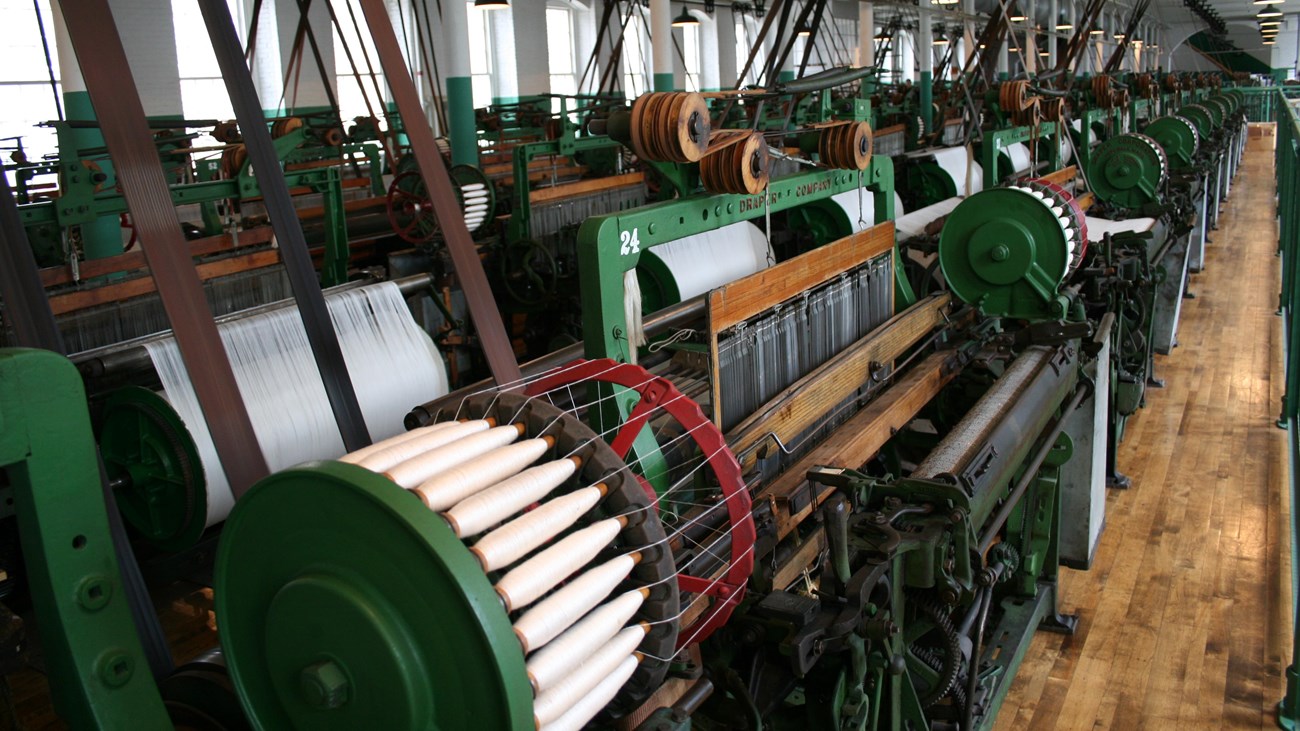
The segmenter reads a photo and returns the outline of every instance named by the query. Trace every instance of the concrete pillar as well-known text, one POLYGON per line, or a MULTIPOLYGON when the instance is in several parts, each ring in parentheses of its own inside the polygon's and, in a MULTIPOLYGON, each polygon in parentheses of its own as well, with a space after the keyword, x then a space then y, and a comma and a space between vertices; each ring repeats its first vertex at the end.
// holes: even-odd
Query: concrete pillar
POLYGON ((700 89, 704 91, 716 91, 722 88, 721 74, 722 56, 722 48, 731 51, 732 63, 734 67, 734 44, 730 46, 720 46, 718 34, 721 12, 715 9, 715 14, 702 19, 699 29, 700 55, 700 89))
POLYGON ((732 89, 737 79, 738 72, 736 51, 739 41, 736 36, 735 27, 737 19, 731 8, 731 4, 717 4, 715 12, 714 26, 716 46, 718 50, 718 72, 720 89, 732 89))
POLYGON ((997 63, 997 70, 999 79, 1007 79, 1009 76, 1010 62, 1010 54, 1009 49, 1012 43, 1017 43, 1014 32, 1011 32, 1002 44, 998 52, 997 63))
POLYGON ((671 20, 672 18, 670 0, 650 0, 650 33, 652 40, 653 86, 654 91, 672 91, 674 87, 673 78, 673 49, 671 20))
POLYGON ((874 3, 869 1, 859 2, 858 33, 858 47, 855 62, 856 67, 862 67, 870 65, 874 62, 875 48, 874 40, 875 34, 874 9, 874 3))
MULTIPOLYGON (((257 92, 265 113, 271 116, 280 115, 279 101, 283 92, 283 63, 280 46, 277 15, 273 4, 265 3, 262 7, 258 21, 257 36, 253 39, 254 45, 251 72, 257 92)), ((253 21, 249 7, 249 22, 253 21)), ((249 28, 242 29, 246 34, 249 28)))
MULTIPOLYGON (((517 74, 517 95, 523 97, 548 93, 550 89, 550 75, 545 2, 511 2, 509 13, 514 31, 512 61, 508 64, 517 74)), ((498 9, 491 14, 498 16, 507 15, 506 11, 498 9)))
POLYGON ((964 52, 962 57, 963 61, 963 68, 970 65, 972 57, 979 52, 976 35, 976 27, 974 18, 975 10, 974 0, 963 0, 962 8, 967 17, 963 22, 963 30, 964 52))
MULTIPOLYGON (((309 40, 304 37, 301 58, 301 68, 288 77, 284 95, 286 110, 296 113, 307 113, 328 110, 330 105, 330 93, 336 93, 337 86, 333 42, 333 31, 327 7, 324 2, 313 2, 308 12, 308 22, 316 40, 327 77, 321 78, 309 40)), ((274 0, 274 9, 277 16, 276 28, 280 49, 282 81, 288 71, 301 14, 297 0, 274 0)))
POLYGON ((933 62, 934 55, 933 48, 933 41, 932 14, 928 8, 923 6, 918 9, 919 23, 919 30, 916 43, 919 65, 919 93, 920 113, 925 129, 930 130, 932 124, 933 62))
MULTIPOLYGON (((467 5, 460 0, 452 0, 442 5, 443 41, 446 52, 439 54, 439 61, 444 64, 448 126, 448 134, 453 164, 464 164, 477 165, 478 157, 468 37, 467 5)), ((530 4, 515 2, 511 6, 530 4)))
MULTIPOLYGON (((493 103, 512 103, 518 101, 521 95, 549 92, 549 76, 544 77, 545 83, 542 91, 521 92, 520 85, 523 69, 530 68, 525 63, 525 55, 531 63, 539 49, 545 63, 547 47, 544 35, 540 43, 533 42, 516 44, 514 15, 519 5, 535 5, 530 3, 513 3, 510 11, 498 10, 488 12, 485 18, 491 38, 493 81, 493 103)), ((545 28, 545 4, 538 4, 543 12, 541 28, 545 28)))

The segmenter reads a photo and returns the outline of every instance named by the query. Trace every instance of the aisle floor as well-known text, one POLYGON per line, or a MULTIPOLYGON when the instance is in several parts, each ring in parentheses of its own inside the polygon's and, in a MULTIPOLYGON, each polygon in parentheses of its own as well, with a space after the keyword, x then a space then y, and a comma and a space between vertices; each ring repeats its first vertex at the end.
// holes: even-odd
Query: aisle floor
POLYGON ((1119 457, 1120 470, 1132 477, 1132 489, 1108 491, 1104 532, 1089 572, 1063 570, 1062 610, 1080 615, 1079 631, 1071 637, 1038 632, 1000 715, 997 729, 1274 729, 1274 708, 1284 691, 1283 673, 1290 659, 1291 611, 1286 434, 1276 427, 1283 387, 1281 319, 1276 316, 1280 273, 1275 216, 1272 138, 1252 139, 1207 253, 1205 270, 1192 276, 1193 300, 1184 300, 1177 346, 1169 357, 1157 356, 1156 372, 1168 387, 1148 392, 1147 405, 1131 423, 1119 457))

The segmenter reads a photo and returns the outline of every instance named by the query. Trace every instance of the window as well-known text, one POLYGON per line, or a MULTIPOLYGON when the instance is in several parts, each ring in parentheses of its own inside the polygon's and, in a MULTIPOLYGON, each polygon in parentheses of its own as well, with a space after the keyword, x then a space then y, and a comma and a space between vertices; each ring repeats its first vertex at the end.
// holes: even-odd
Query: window
POLYGON ((650 43, 644 29, 644 21, 642 15, 636 12, 638 8, 634 7, 633 13, 625 27, 623 38, 623 90, 628 99, 632 99, 647 91, 648 61, 645 51, 650 43))
MULTIPOLYGON (((182 113, 188 119, 233 119, 234 112, 198 5, 190 0, 172 0, 173 29, 176 45, 182 113)), ((237 0, 228 0, 228 4, 236 28, 243 34, 245 25, 242 14, 242 3, 237 0)), ((278 100, 261 100, 265 106, 278 100)))
POLYGON ((492 72, 492 62, 491 27, 488 14, 493 11, 474 8, 474 0, 468 0, 466 4, 467 8, 469 36, 469 47, 473 100, 475 108, 490 106, 493 99, 492 72))
MULTIPOLYGON (((27 157, 32 160, 57 152, 57 143, 53 129, 34 126, 41 122, 58 119, 55 94, 51 88, 35 12, 31 0, 0 0, 0 15, 6 19, 7 35, 0 49, 0 139, 0 152, 6 163, 10 162, 10 155, 20 142, 27 157)), ((57 78, 59 66, 53 31, 51 8, 48 0, 40 0, 40 13, 47 37, 52 64, 57 78)))
MULTIPOLYGON (((385 108, 384 104, 389 94, 382 70, 378 65, 378 55, 371 36, 366 27, 362 25, 360 39, 347 14, 339 12, 339 22, 344 31, 341 35, 336 27, 333 34, 337 96, 340 118, 345 126, 354 118, 374 116, 383 121, 385 108), (358 73, 354 74, 346 49, 350 51, 358 73), (367 67, 367 55, 374 67, 367 67), (371 79, 371 70, 375 78, 371 79), (366 108, 368 99, 370 108, 366 108)), ((365 22, 358 18, 359 23, 365 22)))
POLYGON ((683 42, 682 51, 684 59, 685 77, 685 90, 690 91, 700 91, 700 24, 682 26, 683 36, 683 42))
POLYGON ((568 8, 548 7, 546 12, 547 32, 546 40, 548 51, 550 79, 549 88, 552 94, 571 95, 577 93, 577 83, 575 72, 572 14, 568 8))

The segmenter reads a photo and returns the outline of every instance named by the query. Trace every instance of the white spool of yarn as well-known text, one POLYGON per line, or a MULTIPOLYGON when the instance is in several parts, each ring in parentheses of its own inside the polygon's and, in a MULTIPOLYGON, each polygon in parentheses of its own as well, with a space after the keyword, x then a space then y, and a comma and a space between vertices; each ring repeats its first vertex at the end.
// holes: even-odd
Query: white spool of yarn
POLYGON ((435 449, 411 457, 383 472, 390 480, 407 489, 414 489, 431 477, 493 450, 510 444, 522 434, 524 425, 509 425, 494 428, 465 437, 435 449))
POLYGON ((538 696, 534 701, 534 715, 537 726, 541 727, 559 718, 595 688, 605 678, 631 656, 646 635, 646 627, 635 625, 623 629, 594 653, 559 684, 538 696))
POLYGON ((436 424, 411 430, 386 439, 375 442, 371 445, 339 457, 339 461, 354 464, 358 464, 363 460, 386 449, 435 432, 442 431, 457 424, 457 422, 442 422, 436 424))
POLYGON ((542 456, 554 443, 553 439, 535 438, 495 449, 454 468, 445 471, 430 478, 415 488, 429 509, 439 511, 446 510, 462 500, 523 470, 542 456))
POLYGON ((443 515, 451 524, 458 537, 464 538, 476 535, 540 500, 574 474, 580 461, 577 457, 549 462, 530 468, 460 502, 443 515))
POLYGON ((607 597, 630 573, 638 561, 640 556, 625 554, 614 558, 580 575, 524 613, 514 624, 513 628, 526 654, 543 646, 569 627, 607 597))
MULTIPOLYGON (((345 449, 297 309, 284 308, 220 324, 218 328, 255 433, 269 468, 274 472, 309 460, 337 458, 345 449)), ((383 440, 403 432, 403 419, 412 405, 447 394, 446 368, 431 339, 413 320, 397 284, 383 283, 327 294, 326 302, 371 439, 383 440)), ((206 525, 223 521, 235 501, 174 338, 145 344, 167 398, 185 424, 198 448, 207 484, 206 525)))
POLYGON ((639 655, 631 655, 625 659, 589 693, 576 703, 562 716, 554 722, 541 727, 540 731, 579 731, 603 708, 616 696, 618 692, 636 670, 640 662, 639 655))
POLYGON ((485 420, 474 420, 461 423, 450 422, 447 428, 424 433, 403 441, 398 442, 361 458, 357 463, 361 466, 376 472, 384 472, 402 462, 434 449, 447 445, 474 434, 485 431, 491 427, 491 423, 485 420))
POLYGON ((540 695, 557 684, 585 659, 624 628, 649 595, 649 589, 640 589, 627 592, 595 609, 543 648, 530 656, 527 661, 527 671, 536 695, 540 695))
POLYGON ((616 538, 627 519, 606 519, 592 524, 570 534, 512 569, 496 584, 495 589, 505 602, 507 611, 514 611, 534 602, 593 559, 616 538))
POLYGON ((479 560, 485 571, 493 571, 511 564, 572 525, 585 513, 597 504, 605 493, 601 486, 593 486, 578 490, 545 503, 487 534, 469 549, 479 560))

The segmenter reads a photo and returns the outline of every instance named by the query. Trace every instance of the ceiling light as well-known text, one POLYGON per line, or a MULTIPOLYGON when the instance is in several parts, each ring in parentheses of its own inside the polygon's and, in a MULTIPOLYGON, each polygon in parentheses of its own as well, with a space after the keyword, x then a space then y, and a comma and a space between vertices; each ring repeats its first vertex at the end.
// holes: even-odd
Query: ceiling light
POLYGON ((1089 32, 1090 35, 1101 35, 1105 32, 1100 28, 1094 26, 1089 32))
POLYGON ((950 41, 946 38, 941 37, 933 40, 933 45, 937 46, 948 45, 950 41))
POLYGON ((507 8, 508 6, 508 0, 475 0, 474 7, 477 9, 491 10, 507 8))
POLYGON ((1056 30, 1069 30, 1073 29, 1073 24, 1069 23, 1058 23, 1056 26, 1056 30))
POLYGON ((1049 57, 1050 53, 1047 51, 1040 51, 1038 55, 1045 58, 1049 57))
POLYGON ((1124 33, 1115 33, 1113 37, 1116 40, 1122 40, 1126 37, 1124 33))
POLYGON ((958 0, 932 0, 932 4, 939 5, 949 5, 956 4, 958 0))
POLYGON ((1264 5, 1281 4, 1285 0, 1254 0, 1254 4, 1259 5, 1264 5))
POLYGON ((678 27, 695 26, 699 25, 699 21, 691 14, 683 4, 681 13, 672 20, 672 27, 678 27))
POLYGON ((811 35, 811 31, 806 24, 800 23, 797 28, 796 35, 799 37, 807 38, 811 35))
POLYGON ((986 44, 982 43, 978 44, 978 46, 979 50, 983 50, 986 48, 986 44))
POLYGON ((1016 13, 1009 16, 1009 20, 1012 22, 1023 22, 1027 20, 1027 16, 1017 11, 1016 13))
POLYGON ((1282 17, 1283 13, 1275 8, 1269 7, 1257 14, 1257 18, 1275 18, 1282 17))
POLYGON ((1271 27, 1275 28, 1279 27, 1282 23, 1282 21, 1277 19, 1265 19, 1258 22, 1261 28, 1267 27, 1271 27))
POLYGON ((1262 44, 1268 46, 1275 45, 1275 40, 1264 40, 1262 44))

